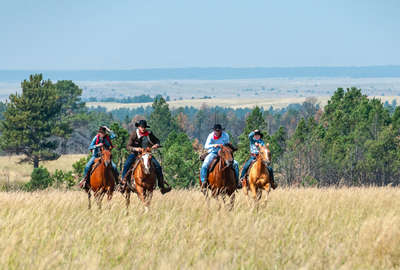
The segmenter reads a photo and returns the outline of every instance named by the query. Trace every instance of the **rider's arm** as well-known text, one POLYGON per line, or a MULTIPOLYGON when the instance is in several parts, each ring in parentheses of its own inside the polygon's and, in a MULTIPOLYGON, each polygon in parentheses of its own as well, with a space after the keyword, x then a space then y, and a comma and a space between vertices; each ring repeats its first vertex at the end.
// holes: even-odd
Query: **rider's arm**
POLYGON ((207 138, 204 148, 207 150, 211 149, 212 148, 216 146, 213 144, 212 143, 212 139, 213 135, 211 132, 207 138))
POLYGON ((137 151, 136 148, 135 146, 134 148, 134 143, 136 136, 136 132, 132 132, 130 136, 127 144, 126 149, 131 152, 137 151))
POLYGON ((248 137, 250 141, 250 143, 254 143, 254 136, 255 132, 253 131, 250 133, 249 133, 248 137))
POLYGON ((116 134, 112 131, 110 131, 109 134, 110 139, 114 139, 117 138, 116 134))
POLYGON ((230 141, 229 134, 225 132, 223 132, 222 137, 223 135, 222 141, 223 139, 223 144, 227 144, 231 142, 230 141))
POLYGON ((91 150, 95 149, 97 147, 96 142, 96 136, 95 136, 92 141, 91 144, 90 144, 88 149, 91 150))
POLYGON ((160 140, 153 134, 154 133, 150 131, 149 134, 150 140, 153 144, 154 145, 160 145, 160 140))

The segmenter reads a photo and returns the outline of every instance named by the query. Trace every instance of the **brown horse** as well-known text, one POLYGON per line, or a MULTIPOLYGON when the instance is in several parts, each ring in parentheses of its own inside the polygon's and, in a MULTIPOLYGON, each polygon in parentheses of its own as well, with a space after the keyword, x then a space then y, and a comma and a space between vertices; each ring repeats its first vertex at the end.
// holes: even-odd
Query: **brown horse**
MULTIPOLYGON (((212 172, 209 173, 208 178, 208 182, 207 189, 208 189, 211 190, 211 194, 215 199, 219 195, 221 195, 224 201, 226 196, 230 196, 230 208, 233 208, 234 204, 235 196, 235 191, 237 187, 236 178, 233 166, 234 160, 233 154, 237 149, 229 143, 222 146, 218 152, 219 160, 212 172)), ((205 193, 207 197, 207 190, 206 189, 205 193)), ((201 186, 201 180, 200 183, 201 186)))
POLYGON ((261 199, 263 189, 267 191, 267 197, 269 193, 271 188, 271 177, 267 168, 267 164, 271 162, 271 153, 269 149, 269 144, 266 144, 266 146, 258 145, 259 150, 259 154, 255 162, 250 169, 249 173, 248 182, 248 186, 245 182, 243 188, 245 194, 248 195, 248 188, 251 192, 255 201, 257 201, 261 199))
POLYGON ((139 155, 137 161, 134 163, 136 167, 134 168, 132 173, 129 173, 128 179, 129 183, 125 191, 126 201, 126 206, 128 209, 130 202, 130 192, 132 191, 136 192, 139 198, 145 205, 146 209, 148 209, 154 190, 156 186, 156 171, 154 166, 152 162, 152 155, 151 148, 143 149, 141 155, 139 155), (135 189, 131 190, 128 186, 132 186, 134 183, 135 189), (135 163, 138 162, 138 164, 135 163))
POLYGON ((113 172, 111 157, 111 151, 102 147, 101 150, 101 157, 95 160, 94 165, 94 169, 93 173, 89 176, 90 178, 90 189, 86 190, 88 194, 88 201, 89 203, 88 208, 91 209, 91 192, 93 192, 96 200, 98 204, 99 208, 101 208, 101 202, 105 194, 107 193, 107 199, 111 200, 115 186, 115 180, 113 172))

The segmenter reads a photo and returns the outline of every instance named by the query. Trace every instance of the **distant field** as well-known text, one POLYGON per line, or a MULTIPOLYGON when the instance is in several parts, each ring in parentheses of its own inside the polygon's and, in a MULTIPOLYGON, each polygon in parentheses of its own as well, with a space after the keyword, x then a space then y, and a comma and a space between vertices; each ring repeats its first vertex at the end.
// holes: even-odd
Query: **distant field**
MULTIPOLYGON (((146 94, 152 96, 160 94, 165 97, 170 96, 171 100, 177 100, 181 99, 188 100, 193 98, 197 100, 206 96, 221 99, 255 99, 300 98, 314 96, 331 96, 338 87, 347 88, 355 86, 362 89, 364 94, 382 96, 400 96, 400 78, 396 77, 378 78, 318 77, 311 78, 299 77, 284 78, 237 79, 217 80, 171 80, 137 81, 73 81, 83 89, 83 98, 98 97, 100 92, 102 98, 112 97, 122 99, 120 98, 131 97, 146 94)), ((12 93, 20 91, 20 82, 0 82, 0 99, 4 100, 12 93)))
MULTIPOLYGON (((4 181, 15 182, 28 182, 33 169, 33 165, 25 163, 19 164, 20 156, 0 156, 0 182, 4 181)), ((58 160, 52 161, 46 161, 39 164, 47 168, 50 172, 54 172, 57 169, 61 169, 67 171, 72 170, 72 164, 78 160, 87 155, 62 155, 58 160)))
MULTIPOLYGON (((254 99, 238 98, 224 99, 220 98, 210 99, 195 99, 172 101, 168 102, 170 108, 175 108, 188 106, 192 106, 196 108, 200 108, 201 106, 206 105, 210 107, 217 106, 235 108, 252 108, 256 106, 262 107, 265 109, 269 109, 271 106, 275 108, 282 108, 287 107, 289 104, 302 103, 308 98, 302 97, 292 98, 262 98, 254 99)), ((95 107, 100 106, 104 107, 108 110, 112 110, 120 108, 137 108, 141 106, 145 107, 153 105, 150 103, 127 103, 129 104, 110 102, 89 102, 85 104, 89 107, 95 107)), ((400 101, 400 96, 376 96, 384 102, 387 101, 392 102, 392 100, 396 100, 400 101)), ((316 97, 317 102, 322 106, 326 105, 330 97, 325 96, 321 97, 316 97)))
POLYGON ((268 204, 262 203, 257 213, 240 192, 234 210, 230 212, 223 208, 218 211, 218 204, 212 199, 208 205, 199 190, 174 191, 162 197, 157 190, 149 212, 145 213, 144 209, 135 196, 132 201, 129 214, 126 213, 122 196, 118 193, 110 203, 103 202, 103 210, 87 210, 87 199, 83 191, 48 191, 33 193, 18 192, 0 193, 0 269, 7 269, 297 269, 399 269, 400 265, 400 188, 286 189, 279 189, 271 192, 268 204))

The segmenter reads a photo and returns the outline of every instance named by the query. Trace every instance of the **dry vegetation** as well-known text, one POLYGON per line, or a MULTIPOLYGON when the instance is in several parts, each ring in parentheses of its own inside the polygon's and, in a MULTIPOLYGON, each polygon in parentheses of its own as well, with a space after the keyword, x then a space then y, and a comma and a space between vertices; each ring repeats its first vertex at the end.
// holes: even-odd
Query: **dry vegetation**
MULTIPOLYGON (((167 102, 170 108, 176 108, 188 106, 192 106, 196 108, 200 108, 205 105, 212 107, 216 106, 234 108, 232 109, 243 108, 254 108, 255 106, 262 107, 266 110, 270 108, 271 106, 276 109, 284 108, 291 104, 300 104, 306 101, 307 97, 278 98, 270 98, 261 97, 257 98, 232 98, 226 99, 222 98, 204 99, 196 99, 180 100, 167 102)), ((105 102, 89 102, 85 104, 89 107, 95 107, 99 106, 104 107, 108 110, 112 110, 122 108, 127 108, 134 109, 142 106, 144 107, 153 105, 150 103, 127 103, 105 102)), ((330 97, 326 96, 315 97, 316 102, 322 106, 326 105, 330 97)), ((375 96, 384 102, 386 101, 391 102, 400 98, 397 96, 375 96)), ((372 99, 374 96, 370 96, 372 99)))
MULTIPOLYGON (((0 156, 0 182, 28 182, 33 169, 33 165, 25 163, 21 164, 19 162, 21 158, 20 156, 0 156)), ((65 155, 61 156, 58 160, 52 161, 48 161, 39 163, 48 169, 52 173, 57 169, 59 169, 67 171, 72 170, 72 164, 78 160, 87 155, 81 155, 78 154, 74 155, 65 155)))
POLYGON ((365 188, 333 189, 281 189, 271 192, 268 204, 263 203, 258 212, 253 209, 243 195, 238 196, 237 203, 233 211, 229 212, 224 208, 218 210, 218 205, 214 200, 207 206, 201 193, 197 190, 185 191, 174 191, 162 197, 157 190, 150 211, 146 213, 137 199, 133 200, 127 216, 122 196, 118 193, 110 203, 103 202, 103 211, 94 207, 92 211, 87 211, 87 200, 84 193, 76 191, 63 192, 51 190, 37 193, 0 193, 0 269, 189 269, 300 269, 399 269, 400 262, 400 188, 365 188))

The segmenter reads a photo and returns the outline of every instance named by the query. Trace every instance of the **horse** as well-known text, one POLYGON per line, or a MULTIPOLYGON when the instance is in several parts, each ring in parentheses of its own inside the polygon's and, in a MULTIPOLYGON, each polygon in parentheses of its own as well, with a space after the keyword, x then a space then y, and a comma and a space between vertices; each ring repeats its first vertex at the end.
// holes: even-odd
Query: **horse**
POLYGON ((157 179, 155 167, 152 162, 152 155, 151 148, 148 147, 142 150, 142 153, 138 157, 133 166, 133 171, 129 171, 127 179, 128 183, 125 192, 126 204, 127 210, 130 203, 130 191, 136 192, 139 198, 144 204, 146 209, 148 209, 150 202, 152 198, 153 192, 156 186, 156 179, 157 179), (134 184, 135 188, 132 188, 132 183, 134 184))
POLYGON ((259 153, 255 162, 251 167, 249 171, 248 184, 245 181, 243 184, 243 189, 245 194, 248 195, 249 188, 255 201, 256 202, 260 200, 262 196, 262 190, 267 191, 267 198, 271 188, 271 177, 267 168, 267 164, 271 162, 271 152, 269 148, 269 144, 266 144, 266 146, 258 145, 259 153))
POLYGON ((94 194, 94 196, 98 204, 99 210, 101 207, 101 202, 105 194, 107 193, 107 198, 109 202, 112 198, 112 196, 115 188, 115 184, 116 180, 113 173, 112 162, 112 158, 111 151, 105 148, 101 147, 101 154, 100 158, 96 159, 94 165, 93 171, 90 176, 90 188, 85 191, 88 193, 88 204, 89 202, 88 208, 91 209, 91 190, 94 194))
MULTIPOLYGON (((233 154, 237 149, 232 144, 228 143, 223 145, 218 152, 219 159, 213 170, 209 173, 208 178, 208 182, 207 189, 211 190, 212 197, 217 198, 220 194, 225 202, 225 197, 228 196, 230 197, 230 209, 232 209, 234 205, 235 197, 235 193, 237 186, 235 172, 233 167, 234 159, 233 154)), ((204 191, 207 198, 207 190, 204 191)), ((200 187, 201 185, 201 179, 200 181, 200 187)))

